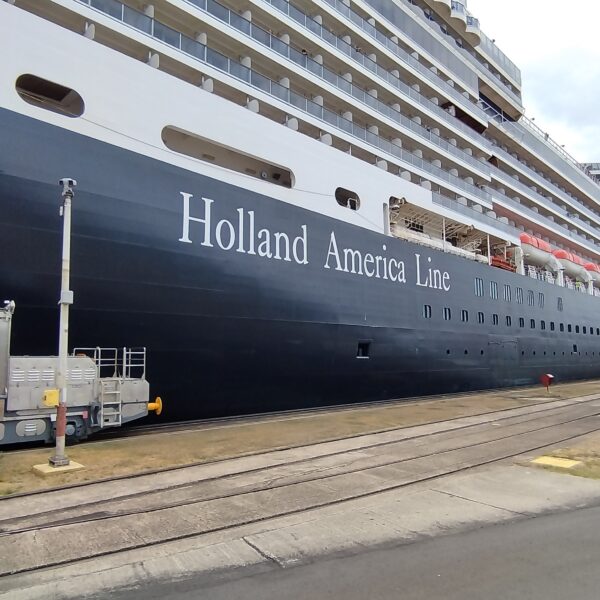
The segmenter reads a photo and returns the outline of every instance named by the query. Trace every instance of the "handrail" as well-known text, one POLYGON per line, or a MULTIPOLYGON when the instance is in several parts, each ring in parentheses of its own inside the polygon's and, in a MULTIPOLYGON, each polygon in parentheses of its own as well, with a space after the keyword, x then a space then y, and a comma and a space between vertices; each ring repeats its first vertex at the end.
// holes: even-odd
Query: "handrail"
MULTIPOLYGON (((552 203, 542 195, 515 179, 510 175, 502 171, 496 167, 492 166, 492 174, 499 175, 503 182, 518 189, 523 193, 532 196, 540 202, 543 206, 560 214, 564 217, 577 221, 580 227, 584 229, 591 235, 598 237, 599 235, 598 231, 592 227, 588 226, 583 222, 567 211, 552 203)), ((591 243, 598 245, 595 241, 591 243)))
POLYGON ((484 101, 480 99, 480 103, 488 115, 501 126, 520 143, 524 142, 523 134, 530 133, 536 137, 551 152, 546 156, 552 159, 563 159, 575 168, 575 173, 582 178, 581 181, 586 192, 592 197, 600 192, 600 185, 586 171, 584 167, 579 163, 550 137, 528 119, 522 116, 518 123, 508 119, 494 108, 484 101), (521 126, 521 120, 525 124, 521 126))
POLYGON ((456 200, 452 199, 445 195, 438 192, 432 192, 432 198, 434 203, 445 207, 460 213, 476 221, 501 230, 518 238, 520 232, 516 228, 482 212, 479 212, 468 206, 461 204, 456 200))
MULTIPOLYGON (((82 3, 91 6, 128 25, 194 58, 210 65, 314 117, 411 165, 445 181, 486 202, 491 205, 491 195, 482 189, 459 178, 413 154, 359 125, 275 82, 252 69, 246 67, 217 51, 194 40, 150 17, 126 6, 117 0, 77 0, 82 3), (104 11, 99 7, 109 7, 112 12, 104 11)), ((216 5, 215 0, 206 0, 216 5)))
MULTIPOLYGON (((596 220, 600 223, 600 214, 595 213, 587 207, 579 200, 570 195, 559 188, 553 182, 546 179, 541 175, 532 170, 529 166, 525 164, 498 146, 492 146, 492 152, 500 155, 514 166, 523 170, 538 183, 547 189, 559 199, 573 206, 573 210, 579 211, 584 214, 589 218, 596 220)), ((559 206, 552 203, 557 210, 562 210, 559 206)), ((562 211, 566 214, 569 214, 569 211, 562 211)), ((536 193, 532 189, 530 193, 536 193)))
POLYGON ((498 199, 498 203, 505 203, 517 210, 522 211, 535 222, 539 222, 541 218, 545 221, 543 226, 550 229, 557 228, 563 231, 558 231, 556 234, 563 237, 571 238, 577 243, 586 247, 588 247, 590 252, 598 252, 600 248, 598 244, 595 244, 568 229, 565 228, 558 224, 551 221, 543 215, 532 210, 526 206, 517 202, 506 196, 499 194, 495 197, 498 199), (590 244, 593 248, 589 248, 590 244))
MULTIPOLYGON (((502 86, 504 91, 516 101, 520 107, 522 105, 522 100, 509 86, 509 84, 505 83, 500 76, 487 67, 467 50, 461 46, 457 46, 457 48, 462 57, 466 58, 481 74, 494 76, 502 86)), ((429 27, 432 26, 421 9, 410 2, 408 5, 417 17, 426 22, 429 27)), ((520 82, 520 70, 507 58, 506 60, 511 63, 515 71, 514 76, 515 80, 520 82)), ((498 53, 503 54, 499 49, 498 53)), ((365 1, 370 4, 369 0, 365 1)), ((436 21, 436 25, 440 26, 436 21)), ((510 72, 510 68, 506 70, 510 72)))
MULTIPOLYGON (((407 128, 463 161, 475 167, 477 171, 490 175, 485 164, 445 140, 440 136, 413 121, 391 106, 382 102, 360 87, 350 82, 273 35, 213 0, 184 0, 187 2, 228 24, 237 30, 293 62, 317 77, 341 90, 380 114, 407 128), (219 6, 217 10, 210 10, 211 6, 219 6)), ((388 72, 344 42, 350 52, 366 59, 370 64, 368 68, 379 75, 397 89, 402 91, 429 109, 435 105, 398 78, 388 72)), ((269 2, 277 1, 287 4, 286 0, 265 0, 269 2)), ((446 119, 449 116, 447 112, 440 109, 446 119)))
MULTIPOLYGON (((345 5, 350 14, 346 15, 339 7, 338 0, 323 0, 341 15, 349 19, 358 27, 370 37, 384 46, 394 54, 403 62, 416 70, 433 85, 441 86, 445 93, 479 115, 481 119, 486 120, 486 114, 475 104, 471 102, 458 91, 412 56, 375 27, 345 5)), ((332 43, 334 37, 339 43, 348 44, 321 26, 322 38, 332 43)), ((287 0, 264 0, 279 8, 278 4, 286 4, 296 10, 287 0)), ((317 25, 320 25, 305 15, 304 16, 317 25)), ((368 60, 364 54, 356 53, 368 60)), ((307 28, 316 33, 312 26, 307 28)))

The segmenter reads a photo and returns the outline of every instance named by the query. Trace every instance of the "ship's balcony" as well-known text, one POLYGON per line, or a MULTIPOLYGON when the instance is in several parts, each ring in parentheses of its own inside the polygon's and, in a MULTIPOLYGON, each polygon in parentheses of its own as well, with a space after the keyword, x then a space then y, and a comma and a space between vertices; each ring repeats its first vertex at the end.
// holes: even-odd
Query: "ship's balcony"
POLYGON ((506 186, 510 187, 518 193, 525 195, 530 201, 545 208, 555 215, 560 215, 565 221, 569 221, 592 236, 600 238, 599 230, 587 224, 568 211, 553 203, 538 192, 520 182, 512 177, 508 174, 495 167, 492 167, 492 176, 499 182, 502 187, 506 186))
MULTIPOLYGON (((432 144, 461 163, 469 165, 472 170, 489 178, 489 170, 488 165, 432 131, 437 127, 426 127, 420 124, 420 119, 409 118, 394 107, 394 102, 383 102, 369 92, 308 56, 308 53, 300 51, 248 20, 214 1, 200 0, 189 0, 197 7, 231 26, 239 32, 275 52, 278 58, 282 57, 291 61, 295 67, 300 67, 324 82, 324 88, 331 86, 336 88, 335 95, 343 100, 346 95, 346 106, 340 109, 345 112, 356 106, 368 114, 374 111, 381 117, 388 119, 388 125, 404 128, 422 140, 432 144)), ((343 59, 347 59, 347 51, 351 56, 357 55, 363 59, 362 64, 369 64, 369 71, 374 72, 391 85, 395 92, 399 91, 412 100, 416 100, 419 106, 448 120, 448 113, 396 76, 383 69, 363 55, 354 51, 350 45, 345 43, 343 59)))
MULTIPOLYGON (((487 53, 490 57, 489 59, 474 50, 470 51, 466 48, 457 46, 455 51, 475 69, 481 80, 480 85, 484 84, 487 89, 486 94, 493 96, 494 101, 505 109, 507 113, 516 118, 523 113, 522 101, 519 95, 515 92, 515 88, 520 87, 520 73, 517 67, 481 32, 481 43, 485 42, 487 53), (507 77, 505 78, 490 65, 489 60, 493 60, 494 64, 501 66, 507 77)), ((432 22, 421 8, 409 2, 408 6, 416 16, 420 20, 432 29, 432 22)), ((378 4, 373 0, 364 1, 378 10, 378 4)), ((399 21, 396 25, 401 28, 403 24, 399 21)), ((457 4, 465 5, 461 1, 457 4)))
POLYGON ((498 125, 508 138, 512 139, 518 148, 525 147, 534 156, 550 164, 556 173, 593 200, 600 206, 600 187, 565 150, 529 120, 524 120, 524 124, 511 121, 507 119, 484 101, 479 101, 493 123, 498 125))
MULTIPOLYGON (((486 115, 478 111, 473 111, 474 103, 470 102, 465 96, 413 56, 407 52, 397 43, 383 33, 340 0, 322 0, 344 17, 365 34, 391 52, 405 64, 416 71, 433 86, 440 87, 441 91, 455 102, 464 110, 471 114, 481 122, 486 123, 486 115)), ((274 3, 279 3, 280 0, 265 0, 274 3)))
POLYGON ((190 38, 154 19, 123 5, 116 0, 78 0, 84 4, 94 7, 107 15, 128 25, 170 47, 213 67, 258 90, 267 94, 272 98, 317 120, 325 130, 333 128, 342 136, 348 136, 358 144, 375 150, 376 155, 397 164, 402 168, 415 171, 418 176, 448 187, 483 204, 491 206, 491 197, 489 193, 474 183, 472 178, 464 179, 438 166, 439 161, 427 160, 422 150, 411 152, 374 132, 370 129, 352 121, 322 105, 274 81, 257 71, 247 67, 218 51, 190 38), (105 13, 104 8, 110 8, 105 13))
POLYGON ((600 244, 594 242, 574 231, 559 225, 545 216, 504 195, 498 194, 494 194, 494 204, 500 207, 505 207, 511 212, 518 216, 523 214, 531 224, 532 231, 540 227, 554 234, 564 244, 570 242, 577 245, 586 251, 592 253, 596 256, 600 254, 600 244))
MULTIPOLYGON (((472 154, 472 150, 467 151, 460 148, 455 142, 451 143, 438 134, 439 130, 434 121, 427 127, 420 124, 421 118, 409 118, 394 107, 394 99, 384 103, 372 94, 308 56, 308 52, 302 52, 248 20, 217 3, 204 0, 190 0, 196 7, 226 23, 244 35, 274 51, 279 59, 283 57, 294 63, 294 67, 300 67, 322 80, 326 86, 333 86, 345 95, 339 96, 338 91, 334 92, 341 100, 347 95, 347 107, 340 106, 342 112, 348 111, 358 100, 367 114, 374 110, 377 114, 390 120, 389 125, 402 127, 428 143, 436 146, 447 154, 484 176, 489 177, 489 170, 487 163, 476 159, 472 154)), ((369 72, 377 74, 394 88, 389 92, 403 92, 402 98, 416 101, 416 106, 443 119, 443 125, 458 123, 465 127, 461 122, 450 115, 438 105, 404 82, 397 76, 387 71, 345 43, 340 46, 345 54, 340 58, 343 62, 348 56, 361 58, 360 64, 368 66, 369 72)), ((302 17, 304 13, 295 13, 296 18, 302 17)), ((470 130, 471 137, 476 137, 475 131, 470 130)), ((484 152, 490 152, 486 142, 484 152)), ((450 131, 449 140, 454 135, 450 131)), ((280 0, 281 4, 288 4, 280 0)), ((477 144, 481 145, 480 138, 477 144)))
POLYGON ((507 162, 517 170, 519 170, 537 183, 542 186, 559 200, 571 206, 574 211, 580 212, 597 223, 600 229, 600 215, 584 205, 581 201, 561 189, 551 181, 545 178, 540 174, 533 170, 527 165, 510 154, 498 146, 493 146, 493 153, 499 156, 506 162, 507 162))
POLYGON ((451 17, 455 19, 459 19, 466 24, 467 11, 465 3, 455 0, 451 0, 451 17))
MULTIPOLYGON (((398 75, 383 68, 368 56, 332 33, 284 0, 265 0, 286 14, 287 10, 295 25, 304 23, 306 30, 317 35, 344 55, 343 60, 351 58, 353 62, 367 69, 370 75, 376 76, 410 99, 418 103, 416 106, 434 114, 442 119, 443 124, 468 135, 470 143, 481 145, 481 138, 469 127, 443 109, 429 98, 402 80, 398 75)), ((290 45, 288 55, 296 64, 308 69, 314 74, 318 74, 328 82, 335 80, 341 85, 341 89, 347 90, 347 81, 335 73, 308 57, 308 53, 301 54, 290 45)), ((251 23, 248 31, 249 35, 271 49, 277 51, 281 44, 280 40, 269 34, 270 39, 267 44, 266 33, 259 33, 260 29, 251 23)), ((442 141, 438 143, 433 135, 434 143, 481 170, 481 163, 442 141)), ((391 111, 384 103, 378 102, 378 111, 386 115, 391 111)), ((208 3, 203 0, 186 0, 201 8, 208 3)), ((431 138, 430 134, 423 126, 419 132, 427 138, 431 138)), ((429 70, 425 69, 432 82, 436 79, 429 70)), ((367 98, 368 105, 373 106, 373 98, 367 98)), ((461 97, 455 89, 447 86, 453 93, 461 97)), ((415 58, 409 57, 422 68, 424 68, 415 58)), ((359 92, 354 98, 359 98, 364 95, 359 92)), ((484 148, 489 154, 489 148, 485 142, 484 148)), ((407 125, 413 130, 413 125, 407 125)), ((472 103, 466 102, 470 107, 472 103)))

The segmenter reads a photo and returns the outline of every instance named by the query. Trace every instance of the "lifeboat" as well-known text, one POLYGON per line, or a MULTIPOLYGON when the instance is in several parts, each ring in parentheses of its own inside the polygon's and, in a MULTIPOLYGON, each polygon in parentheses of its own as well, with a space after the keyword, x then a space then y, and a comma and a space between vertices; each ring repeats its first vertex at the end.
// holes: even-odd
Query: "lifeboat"
POLYGON ((579 257, 565 250, 559 249, 561 250, 554 250, 552 253, 564 268, 564 273, 570 277, 586 281, 590 280, 591 274, 585 267, 586 262, 579 257))
POLYGON ((550 244, 534 236, 524 233, 523 232, 520 236, 521 245, 527 264, 542 267, 546 266, 552 259, 552 249, 550 244))
POLYGON ((589 272, 594 282, 600 282, 600 266, 594 263, 589 262, 584 264, 584 268, 589 272))

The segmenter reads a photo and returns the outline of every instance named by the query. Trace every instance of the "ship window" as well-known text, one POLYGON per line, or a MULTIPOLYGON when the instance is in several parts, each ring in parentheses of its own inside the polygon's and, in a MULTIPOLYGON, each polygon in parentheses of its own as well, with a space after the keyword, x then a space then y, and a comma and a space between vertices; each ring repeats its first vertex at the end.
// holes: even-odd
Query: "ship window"
POLYGON ((533 329, 535 328, 535 321, 534 319, 530 319, 530 328, 533 329))
POLYGON ((525 326, 525 322, 523 317, 520 317, 519 320, 519 326, 520 328, 524 328, 525 326))
POLYGON ((444 310, 444 319, 447 320, 451 320, 451 309, 447 307, 445 307, 444 310))
POLYGON ((545 300, 544 295, 545 294, 540 292, 538 295, 538 303, 540 308, 543 308, 544 306, 545 300))
POLYGON ((562 332, 564 332, 564 324, 562 323, 560 323, 559 327, 559 331, 562 332))
POLYGON ((518 304, 523 304, 523 289, 519 287, 517 287, 516 290, 516 300, 518 304))
POLYGON ((555 324, 554 322, 550 322, 550 330, 553 331, 555 330, 555 324))
POLYGON ((587 334, 587 330, 586 326, 583 326, 582 328, 582 332, 583 334, 587 334))
POLYGON ((596 335, 600 336, 600 328, 596 328, 596 335))
POLYGON ((507 327, 511 327, 512 324, 512 320, 510 316, 506 316, 506 325, 507 327))
POLYGON ((575 333, 577 333, 577 335, 580 331, 580 327, 581 326, 577 325, 575 327, 575 333))
POLYGON ((492 318, 493 325, 498 325, 499 321, 499 319, 498 314, 494 314, 493 313, 492 318))
POLYGON ((572 331, 572 326, 573 325, 569 324, 567 326, 567 330, 570 334, 572 331))
POLYGON ((69 88, 51 81, 29 74, 24 74, 17 78, 15 85, 17 92, 22 99, 29 104, 57 113, 70 117, 79 117, 83 114, 85 107, 82 97, 75 91, 69 88))
POLYGON ((424 233, 424 227, 423 223, 419 221, 414 218, 408 218, 404 220, 405 226, 408 229, 414 231, 418 233, 424 233))
POLYGON ((469 321, 469 314, 468 310, 462 310, 461 313, 461 318, 462 322, 466 322, 465 323, 469 321))
POLYGON ((166 126, 162 131, 161 135, 164 145, 170 150, 204 162, 205 163, 226 169, 282 187, 291 188, 294 184, 294 177, 291 171, 285 167, 268 162, 258 157, 240 152, 233 148, 221 145, 193 133, 170 126, 166 126))
POLYGON ((491 281, 490 282, 490 297, 493 299, 498 299, 498 286, 497 282, 491 281))
POLYGON ((510 285, 504 285, 504 300, 508 302, 511 302, 512 298, 511 289, 510 285))
POLYGON ((540 326, 541 330, 545 330, 546 328, 546 324, 544 320, 541 320, 540 322, 540 326))
POLYGON ((562 297, 558 297, 557 300, 557 307, 558 311, 563 311, 563 301, 562 297))
POLYGON ((423 314, 424 318, 431 318, 432 314, 432 309, 430 305, 424 305, 423 308, 423 314))
POLYGON ((592 327, 590 327, 590 335, 594 335, 594 328, 592 327))
POLYGON ((350 191, 340 187, 335 190, 335 198, 338 204, 343 207, 348 208, 355 211, 360 208, 360 200, 358 196, 355 192, 350 191))
POLYGON ((483 279, 482 279, 478 277, 476 278, 475 279, 475 295, 481 297, 484 295, 484 284, 483 279))
POLYGON ((573 344, 573 353, 577 353, 578 351, 578 346, 575 344, 573 344))
POLYGON ((358 341, 356 358, 370 358, 370 349, 371 341, 358 341))
POLYGON ((535 296, 533 291, 529 289, 528 294, 528 302, 529 306, 533 307, 535 304, 535 296))

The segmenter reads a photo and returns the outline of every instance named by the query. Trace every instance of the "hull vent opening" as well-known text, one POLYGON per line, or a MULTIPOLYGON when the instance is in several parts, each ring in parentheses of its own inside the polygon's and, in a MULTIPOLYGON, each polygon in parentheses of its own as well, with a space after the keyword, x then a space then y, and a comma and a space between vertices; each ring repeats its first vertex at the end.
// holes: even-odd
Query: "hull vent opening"
POLYGON ((161 137, 165 146, 170 150, 207 163, 216 166, 283 187, 292 188, 294 184, 294 177, 292 172, 287 168, 267 162, 257 157, 248 155, 229 147, 223 146, 212 141, 194 134, 168 125, 162 131, 161 137))
POLYGON ((371 343, 370 341, 359 341, 358 344, 356 357, 365 359, 370 357, 370 353, 371 343))
POLYGON ((74 90, 57 83, 29 74, 25 74, 18 77, 15 84, 15 87, 18 94, 24 101, 31 105, 73 118, 80 117, 86 108, 82 96, 74 90))

